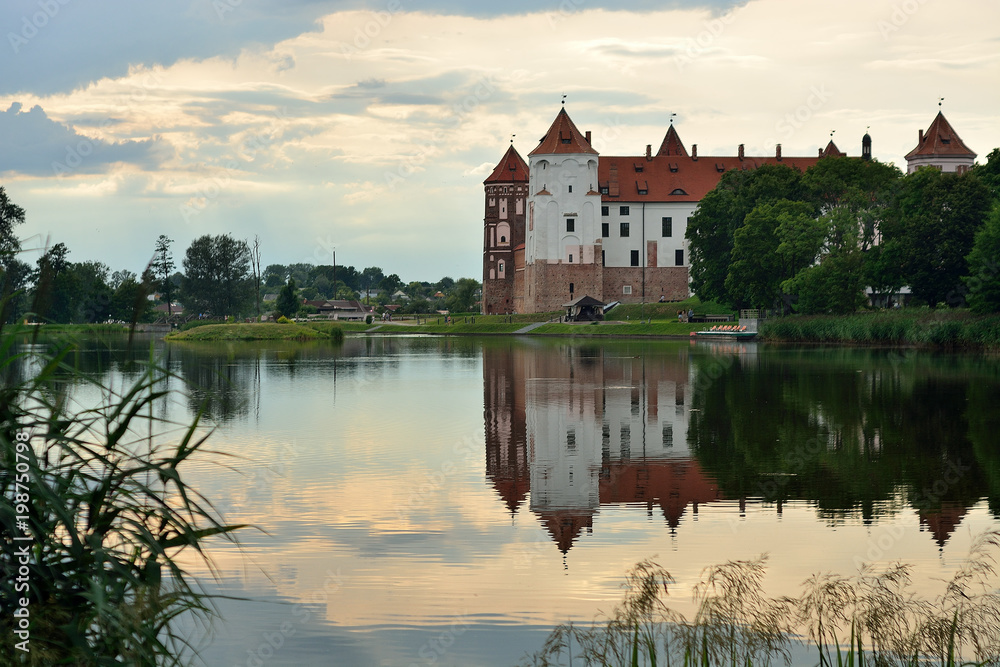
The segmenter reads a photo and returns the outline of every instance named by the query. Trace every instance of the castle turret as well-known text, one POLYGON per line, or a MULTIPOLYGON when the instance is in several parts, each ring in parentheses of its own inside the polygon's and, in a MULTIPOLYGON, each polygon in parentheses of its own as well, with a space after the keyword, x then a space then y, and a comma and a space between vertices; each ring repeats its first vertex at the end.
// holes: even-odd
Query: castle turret
POLYGON ((528 176, 528 166, 512 144, 488 178, 484 181, 485 199, 482 309, 483 314, 506 314, 516 311, 514 288, 515 277, 514 262, 514 250, 524 242, 528 176))
POLYGON ((922 166, 934 166, 944 172, 964 172, 973 166, 976 156, 963 142, 940 111, 926 131, 920 130, 918 136, 918 145, 905 156, 907 161, 907 172, 911 173, 922 166))
POLYGON ((588 136, 579 131, 563 107, 536 148, 529 153, 530 193, 525 248, 525 278, 531 292, 525 295, 527 313, 561 309, 563 304, 584 295, 602 299, 600 206, 602 197, 598 191, 598 153, 591 145, 588 136))

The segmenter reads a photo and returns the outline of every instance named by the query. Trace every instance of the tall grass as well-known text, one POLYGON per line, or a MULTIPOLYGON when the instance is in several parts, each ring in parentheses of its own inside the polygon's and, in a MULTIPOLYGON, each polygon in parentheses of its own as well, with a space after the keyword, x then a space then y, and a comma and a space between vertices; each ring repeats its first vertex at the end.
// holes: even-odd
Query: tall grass
POLYGON ((696 613, 689 619, 665 603, 674 578, 654 561, 641 561, 626 576, 624 600, 607 619, 599 619, 588 627, 569 624, 555 628, 540 651, 524 659, 521 665, 544 666, 658 667, 666 665, 743 667, 789 661, 794 644, 811 647, 818 666, 901 667, 996 665, 1000 660, 1000 595, 995 569, 1000 530, 982 534, 973 544, 968 559, 945 584, 945 591, 934 597, 922 597, 913 590, 910 566, 896 563, 880 569, 867 565, 852 577, 818 573, 804 582, 800 596, 772 598, 763 593, 766 556, 708 567, 693 590, 696 613))
POLYGON ((195 421, 184 426, 156 419, 157 403, 167 399, 167 372, 150 360, 130 384, 117 391, 69 365, 73 344, 61 343, 57 349, 40 353, 41 344, 19 352, 11 335, 0 332, 0 457, 5 475, 0 475, 0 572, 0 607, 5 611, 0 619, 4 656, 19 655, 28 665, 186 665, 196 650, 174 626, 179 617, 190 614, 206 623, 215 615, 211 599, 181 564, 183 553, 193 552, 211 567, 205 544, 213 537, 235 542, 234 532, 243 526, 224 524, 209 501, 186 483, 181 471, 189 461, 203 454, 207 436, 195 421), (15 651, 11 611, 25 594, 30 597, 30 653, 15 651), (16 557, 14 537, 30 536, 31 554, 27 564, 30 592, 15 590, 16 557), (67 384, 88 384, 101 394, 95 406, 79 407, 70 400, 67 384), (28 493, 26 526, 18 523, 14 492, 28 493), (31 435, 30 446, 18 448, 18 435, 31 435))
POLYGON ((790 316, 763 321, 760 326, 760 337, 765 340, 796 342, 910 345, 962 349, 1000 349, 1000 316, 974 316, 966 310, 940 311, 925 309, 908 309, 903 311, 861 313, 848 316, 790 316))

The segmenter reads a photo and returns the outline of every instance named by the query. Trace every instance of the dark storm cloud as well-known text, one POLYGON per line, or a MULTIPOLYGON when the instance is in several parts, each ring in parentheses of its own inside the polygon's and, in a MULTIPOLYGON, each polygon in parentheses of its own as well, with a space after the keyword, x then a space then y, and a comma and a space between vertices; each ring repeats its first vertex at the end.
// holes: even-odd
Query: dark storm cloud
POLYGON ((25 113, 20 103, 14 103, 5 111, 0 112, 0 173, 7 172, 35 175, 58 175, 72 173, 102 173, 113 163, 126 162, 146 168, 154 167, 171 154, 171 149, 152 139, 111 143, 81 135, 69 126, 51 120, 38 105, 25 113))
MULTIPOLYGON (((469 0, 206 0, 180 0, 149 2, 130 0, 4 0, 0 5, 0 94, 30 92, 42 95, 72 90, 105 77, 118 77, 127 73, 130 66, 170 65, 181 59, 202 59, 216 56, 235 57, 245 48, 266 47, 318 28, 318 19, 326 14, 350 9, 365 9, 378 12, 416 11, 485 17, 535 12, 568 13, 597 8, 622 10, 622 4, 608 0, 553 0, 541 3, 536 0, 510 0, 505 3, 486 3, 469 0)), ((634 0, 626 5, 631 12, 684 7, 701 7, 720 13, 746 0, 634 0)))

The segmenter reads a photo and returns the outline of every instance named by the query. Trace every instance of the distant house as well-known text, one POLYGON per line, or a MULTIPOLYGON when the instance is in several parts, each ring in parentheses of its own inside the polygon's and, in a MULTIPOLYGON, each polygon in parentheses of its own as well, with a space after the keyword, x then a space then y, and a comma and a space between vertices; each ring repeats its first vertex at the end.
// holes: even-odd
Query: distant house
POLYGON ((359 300, 303 300, 303 305, 316 306, 319 316, 337 320, 363 320, 367 316, 373 314, 373 308, 363 305, 359 300))
POLYGON ((435 298, 445 298, 445 294, 441 291, 437 291, 433 296, 435 298))
POLYGON ((276 301, 279 295, 276 293, 267 293, 263 295, 262 300, 266 302, 271 301, 276 301))
POLYGON ((410 298, 406 293, 400 290, 398 290, 392 294, 393 300, 402 301, 408 301, 410 298))

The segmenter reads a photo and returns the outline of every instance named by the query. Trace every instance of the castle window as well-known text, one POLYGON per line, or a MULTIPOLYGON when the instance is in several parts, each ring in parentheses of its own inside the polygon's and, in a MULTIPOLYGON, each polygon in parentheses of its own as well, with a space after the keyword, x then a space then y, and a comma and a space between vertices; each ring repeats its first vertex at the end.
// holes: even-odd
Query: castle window
POLYGON ((500 243, 506 243, 506 238, 505 236, 501 236, 500 239, 500 243))
POLYGON ((572 283, 569 283, 569 293, 572 295, 574 292, 574 283, 570 282, 572 283))
POLYGON ((600 190, 600 194, 604 195, 608 195, 609 193, 609 187, 607 186, 601 186, 599 192, 600 190))
POLYGON ((575 232, 575 218, 566 218, 566 232, 575 232))
POLYGON ((630 265, 635 267, 639 266, 639 250, 632 250, 630 254, 630 265))
POLYGON ((620 225, 620 237, 629 237, 630 233, 629 222, 621 222, 620 225))
POLYGON ((688 194, 687 192, 680 188, 676 188, 669 194, 672 195, 676 195, 683 196, 688 194))
POLYGON ((606 266, 606 254, 605 256, 606 251, 602 250, 601 255, 601 262, 602 266, 606 266))
POLYGON ((572 193, 573 191, 573 187, 572 185, 568 185, 568 193, 572 193))
POLYGON ((628 216, 630 213, 629 206, 620 206, 620 215, 624 216, 628 216))
POLYGON ((609 216, 609 206, 602 206, 601 209, 601 215, 607 217, 605 216, 609 216))
POLYGON ((601 232, 602 238, 608 238, 610 235, 609 227, 609 223, 605 222, 601 224, 601 232))
POLYGON ((634 163, 634 166, 635 172, 640 173, 644 171, 644 169, 643 165, 638 163, 634 163))
POLYGON ((504 272, 504 264, 501 260, 498 265, 498 270, 500 274, 503 274, 504 272))
POLYGON ((623 288, 623 295, 631 295, 632 293, 632 286, 630 285, 624 285, 623 288))
POLYGON ((661 221, 661 237, 672 237, 672 217, 663 217, 661 221))
POLYGON ((684 266, 684 253, 683 249, 676 249, 675 252, 675 266, 684 266))
POLYGON ((568 259, 569 263, 573 263, 573 255, 571 252, 568 256, 568 259))

